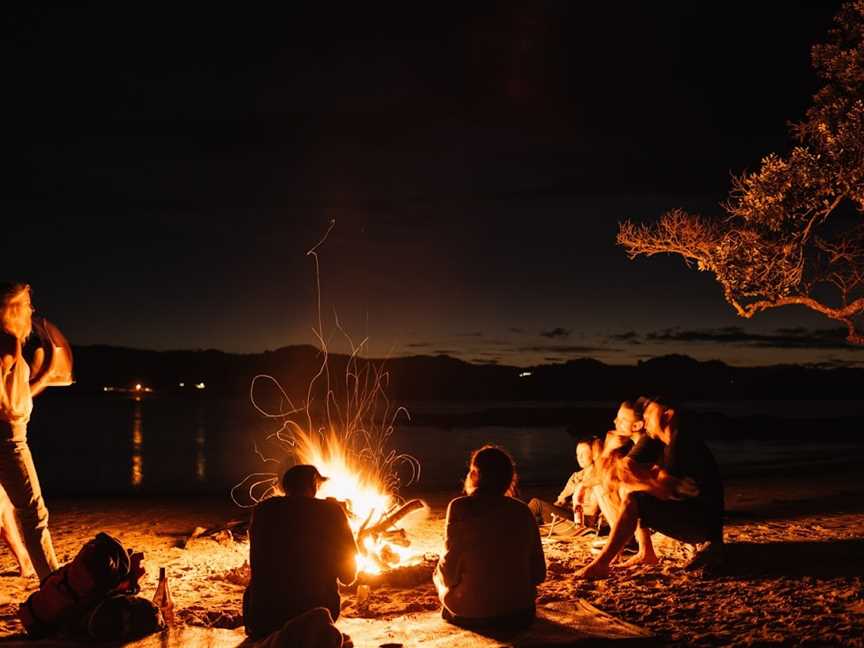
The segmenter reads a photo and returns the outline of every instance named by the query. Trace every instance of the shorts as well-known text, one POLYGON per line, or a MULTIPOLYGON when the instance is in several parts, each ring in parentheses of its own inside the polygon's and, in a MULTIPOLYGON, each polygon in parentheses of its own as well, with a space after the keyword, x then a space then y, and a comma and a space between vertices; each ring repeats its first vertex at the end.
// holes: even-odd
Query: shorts
POLYGON ((638 506, 640 526, 684 542, 693 544, 714 540, 722 540, 722 510, 705 498, 697 497, 680 500, 662 500, 643 492, 632 493, 638 506))

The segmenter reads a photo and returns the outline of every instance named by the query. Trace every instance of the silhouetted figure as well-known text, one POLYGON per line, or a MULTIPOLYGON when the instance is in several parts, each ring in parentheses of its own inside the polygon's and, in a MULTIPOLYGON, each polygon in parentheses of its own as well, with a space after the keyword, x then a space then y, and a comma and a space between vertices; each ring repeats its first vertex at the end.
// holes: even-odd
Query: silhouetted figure
POLYGON ((0 334, 0 481, 14 510, 25 547, 38 577, 42 580, 59 566, 48 527, 49 514, 42 495, 39 480, 27 441, 27 427, 33 407, 33 398, 49 385, 54 375, 51 364, 43 368, 37 368, 32 378, 30 368, 22 353, 23 345, 32 332, 33 323, 30 285, 3 281, 0 285, 0 319, 2 323, 0 334))
POLYGON ((355 579, 357 547, 344 511, 334 500, 315 499, 318 488, 325 479, 312 465, 297 465, 287 470, 281 483, 286 496, 271 497, 258 504, 253 512, 250 528, 250 583, 244 596, 244 620, 247 634, 254 638, 260 638, 280 629, 288 621, 314 608, 326 608, 334 621, 339 617, 340 607, 337 579, 348 585, 355 579))
POLYGON ((517 480, 514 462, 508 453, 494 446, 484 446, 472 454, 469 472, 465 480, 465 496, 452 500, 448 505, 445 536, 445 552, 438 564, 433 578, 443 605, 442 615, 445 620, 465 628, 516 629, 530 626, 535 616, 536 586, 545 579, 546 567, 539 532, 532 513, 525 504, 514 497, 517 480))

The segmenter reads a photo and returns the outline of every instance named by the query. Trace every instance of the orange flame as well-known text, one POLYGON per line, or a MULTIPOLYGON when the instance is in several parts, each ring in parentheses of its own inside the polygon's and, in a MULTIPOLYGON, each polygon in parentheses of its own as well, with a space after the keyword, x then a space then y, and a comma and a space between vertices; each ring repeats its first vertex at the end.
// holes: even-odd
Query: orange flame
MULTIPOLYGON (((365 524, 372 525, 381 520, 398 502, 396 497, 388 491, 377 469, 354 457, 343 436, 331 429, 328 433, 312 434, 294 432, 294 452, 299 462, 315 465, 327 479, 319 489, 318 497, 323 498, 331 497, 345 503, 349 513, 349 524, 356 535, 365 524)), ((364 536, 357 559, 358 571, 373 574, 380 573, 385 565, 406 564, 420 559, 422 554, 384 539, 364 536)))

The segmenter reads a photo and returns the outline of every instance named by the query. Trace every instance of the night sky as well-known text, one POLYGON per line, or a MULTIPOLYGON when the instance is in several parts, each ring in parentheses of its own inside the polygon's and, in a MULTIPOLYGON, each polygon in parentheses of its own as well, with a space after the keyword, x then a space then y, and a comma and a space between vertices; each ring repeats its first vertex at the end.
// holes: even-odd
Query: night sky
POLYGON ((726 305, 711 275, 686 269, 678 257, 629 260, 614 242, 619 220, 653 220, 672 207, 718 215, 733 173, 755 168, 764 154, 788 150, 787 122, 801 118, 817 85, 809 61, 810 45, 824 39, 839 2, 610 3, 605 7, 574 2, 368 3, 288 3, 277 13, 238 3, 184 8, 116 3, 82 9, 6 8, 3 20, 5 189, 3 193, 2 276, 31 282, 36 306, 77 344, 108 344, 155 349, 213 348, 247 353, 315 340, 315 275, 307 251, 336 223, 320 254, 324 326, 339 351, 332 312, 356 341, 368 336, 370 356, 447 353, 465 360, 525 365, 589 356, 615 364, 672 352, 742 364, 785 362, 851 363, 864 355, 842 343, 844 329, 802 309, 784 309, 742 321, 726 305))

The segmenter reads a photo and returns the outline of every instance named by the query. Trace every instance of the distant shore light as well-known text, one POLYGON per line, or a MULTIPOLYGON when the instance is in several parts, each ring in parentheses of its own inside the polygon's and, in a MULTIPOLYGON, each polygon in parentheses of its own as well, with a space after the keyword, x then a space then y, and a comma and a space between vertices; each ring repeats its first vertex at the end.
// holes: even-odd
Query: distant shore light
POLYGON ((201 390, 205 389, 205 384, 204 382, 200 382, 195 385, 196 389, 201 389, 201 390))
POLYGON ((184 382, 180 382, 179 385, 180 388, 185 387, 185 383, 184 382))
POLYGON ((527 370, 520 373, 519 372, 519 377, 521 378, 528 377, 532 375, 532 372, 527 370))
POLYGON ((141 391, 142 387, 143 386, 139 383, 140 384, 136 384, 134 389, 136 390, 134 391, 141 391))

